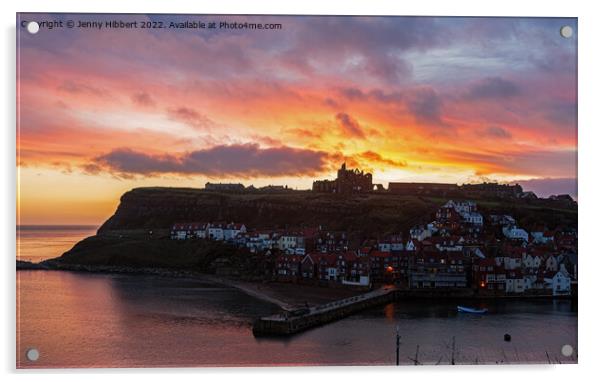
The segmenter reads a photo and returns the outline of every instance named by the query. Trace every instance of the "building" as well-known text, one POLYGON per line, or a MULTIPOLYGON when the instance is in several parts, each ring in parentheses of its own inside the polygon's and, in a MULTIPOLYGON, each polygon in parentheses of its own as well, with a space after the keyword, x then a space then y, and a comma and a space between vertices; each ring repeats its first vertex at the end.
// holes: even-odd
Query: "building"
POLYGON ((515 226, 506 226, 504 227, 503 227, 502 231, 505 237, 512 240, 521 240, 525 242, 529 241, 529 236, 528 232, 523 229, 519 228, 515 226))
POLYGON ((368 286, 370 283, 370 271, 368 258, 358 257, 354 251, 347 251, 343 253, 337 254, 337 271, 339 279, 343 285, 368 286))
POLYGON ((320 258, 322 254, 316 253, 311 253, 304 256, 302 260, 300 265, 300 269, 301 275, 303 279, 311 280, 319 278, 319 272, 320 258))
POLYGON ((303 235, 300 233, 289 232, 291 233, 284 233, 278 238, 277 243, 277 248, 284 252, 294 252, 294 249, 299 248, 305 248, 304 239, 303 235))
POLYGON ((302 256, 292 255, 279 255, 276 260, 276 274, 278 279, 284 281, 295 281, 300 274, 300 267, 302 260, 302 256))
POLYGON ((483 216, 477 212, 477 204, 473 201, 460 201, 458 202, 450 200, 442 206, 437 213, 437 220, 444 221, 452 219, 458 220, 464 223, 475 225, 483 225, 483 216))
POLYGON ((476 261, 473 266, 473 282, 481 289, 498 292, 505 292, 506 288, 506 270, 496 262, 496 260, 492 258, 484 258, 476 261))
POLYGON ((223 231, 224 240, 232 240, 238 236, 239 234, 243 234, 247 232, 246 226, 243 224, 235 223, 231 223, 226 225, 223 231))
POLYGON ((224 225, 220 223, 211 223, 207 225, 207 233, 206 237, 209 239, 217 241, 223 241, 224 239, 224 225))
POLYGON ((207 182, 205 185, 205 190, 214 191, 244 191, 245 189, 244 185, 239 183, 213 183, 207 182))
POLYGON ((334 180, 322 180, 314 181, 312 189, 314 192, 333 193, 342 194, 365 193, 369 192, 373 190, 372 175, 371 173, 365 173, 357 169, 352 169, 348 170, 346 167, 346 163, 343 163, 337 174, 337 178, 334 180))
POLYGON ((553 243, 554 241, 555 232, 550 231, 546 230, 538 230, 536 231, 532 231, 531 234, 534 243, 539 244, 544 244, 553 243))
POLYGON ((206 238, 206 231, 207 223, 202 223, 193 222, 189 223, 176 223, 172 225, 171 232, 171 239, 178 240, 182 240, 195 238, 199 238, 203 239, 206 238))
POLYGON ((457 184, 439 183, 424 183, 402 182, 390 182, 389 185, 388 191, 393 194, 410 195, 431 195, 444 196, 456 194, 460 191, 460 189, 457 184))
POLYGON ((349 246, 349 241, 346 232, 340 232, 320 231, 316 234, 315 243, 315 249, 322 253, 335 252, 339 252, 347 250, 349 246))
POLYGON ((264 186, 259 188, 260 191, 265 192, 275 192, 275 193, 288 191, 289 189, 287 185, 267 185, 269 186, 264 186))
POLYGON ((523 293, 525 290, 525 280, 521 271, 519 270, 511 270, 506 272, 506 293, 515 293, 513 294, 523 293))
POLYGON ((453 228, 459 227, 462 217, 453 206, 442 206, 436 213, 436 220, 437 224, 441 227, 446 226, 453 228))
POLYGON ((522 196, 523 191, 522 187, 518 184, 511 185, 507 184, 489 183, 485 182, 480 184, 465 184, 461 186, 462 191, 466 192, 467 194, 474 195, 484 195, 501 197, 506 198, 513 198, 522 196))
POLYGON ((557 200, 569 202, 574 202, 574 200, 570 195, 566 194, 561 194, 557 195, 552 195, 548 198, 551 200, 557 200))
POLYGON ((436 232, 436 228, 433 225, 429 224, 430 225, 426 228, 422 226, 417 226, 413 227, 410 231, 410 237, 415 240, 422 241, 432 236, 433 233, 436 232))
MULTIPOLYGON (((569 274, 563 265, 558 272, 557 272, 550 278, 544 278, 546 286, 552 290, 553 295, 571 295, 571 279, 569 274)), ((552 274, 548 273, 549 277, 552 274)))
POLYGON ((423 252, 415 257, 415 263, 411 267, 409 277, 409 283, 411 288, 425 289, 426 288, 463 288, 467 286, 466 263, 462 254, 456 253, 423 252))
POLYGON ((337 282, 339 274, 337 264, 337 258, 335 254, 324 254, 319 257, 318 268, 318 276, 320 281, 326 281, 337 282))
POLYGON ((171 234, 171 239, 176 240, 183 240, 187 239, 189 230, 188 229, 188 223, 176 223, 172 225, 171 234))
POLYGON ((373 281, 388 283, 394 282, 398 278, 399 266, 399 256, 390 252, 372 251, 369 255, 370 274, 373 281))

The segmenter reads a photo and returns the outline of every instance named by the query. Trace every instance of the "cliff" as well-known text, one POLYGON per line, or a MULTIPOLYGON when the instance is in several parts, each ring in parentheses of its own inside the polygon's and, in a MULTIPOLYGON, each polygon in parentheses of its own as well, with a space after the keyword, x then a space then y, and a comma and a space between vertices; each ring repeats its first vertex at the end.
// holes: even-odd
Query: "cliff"
POLYGON ((177 241, 169 239, 169 229, 175 222, 241 222, 251 229, 279 229, 322 226, 331 230, 345 230, 359 241, 359 237, 405 231, 415 224, 421 222, 437 209, 437 203, 410 196, 372 195, 341 196, 303 191, 269 192, 220 192, 197 189, 169 188, 137 188, 123 194, 116 212, 98 230, 97 235, 82 240, 59 258, 48 261, 45 265, 56 267, 74 266, 182 268, 213 272, 217 270, 250 275, 261 275, 266 269, 256 269, 261 262, 254 260, 253 255, 225 244, 200 240, 177 241))
MULTIPOLYGON (((352 247, 359 245, 362 239, 368 237, 381 237, 393 233, 407 233, 412 226, 432 221, 436 209, 447 200, 440 198, 379 193, 345 196, 304 191, 268 192, 223 192, 178 188, 137 188, 123 194, 116 212, 99 229, 97 235, 82 240, 62 256, 47 263, 53 266, 71 265, 183 268, 214 272, 218 269, 230 272, 259 276, 266 273, 253 255, 225 244, 200 240, 169 240, 169 229, 175 222, 242 222, 250 229, 280 229, 321 226, 329 230, 343 230, 348 232, 352 247)), ((520 226, 527 227, 542 222, 550 227, 562 226, 577 227, 577 208, 559 207, 544 200, 526 201, 508 201, 480 198, 477 202, 481 213, 508 213, 516 218, 520 226)))
POLYGON ((115 214, 100 227, 99 234, 113 230, 134 229, 168 229, 174 222, 206 222, 210 221, 241 222, 252 228, 315 227, 321 225, 332 230, 362 231, 369 234, 374 232, 395 231, 406 229, 423 217, 436 210, 437 204, 412 196, 380 195, 358 195, 346 197, 330 194, 319 194, 306 191, 292 191, 280 193, 239 193, 213 192, 200 189, 165 188, 138 188, 125 193, 115 214))

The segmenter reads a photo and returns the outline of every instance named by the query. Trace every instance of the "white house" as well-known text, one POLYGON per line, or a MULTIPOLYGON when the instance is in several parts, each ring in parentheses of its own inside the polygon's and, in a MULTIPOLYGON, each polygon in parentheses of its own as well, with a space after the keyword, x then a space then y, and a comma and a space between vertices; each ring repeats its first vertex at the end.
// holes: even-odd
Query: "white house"
POLYGON ((555 274, 551 280, 545 280, 551 287, 553 295, 569 295, 571 292, 571 280, 570 276, 562 264, 560 270, 555 274))
POLYGON ((477 206, 475 202, 473 201, 465 201, 455 202, 451 201, 453 205, 455 205, 454 209, 455 208, 457 212, 461 214, 474 212, 477 210, 477 206))
POLYGON ((505 256, 501 255, 494 258, 496 266, 501 267, 508 271, 517 270, 515 269, 520 269, 522 264, 522 259, 521 257, 513 256, 505 256))
POLYGON ((466 212, 461 214, 462 217, 464 222, 470 224, 479 225, 483 225, 483 217, 480 213, 476 212, 466 212))
POLYGON ((432 236, 432 230, 422 227, 415 227, 410 230, 410 238, 420 241, 426 240, 425 239, 432 236))
POLYGON ((403 251, 405 247, 403 242, 401 241, 397 242, 392 242, 391 245, 391 250, 397 252, 403 251))
POLYGON ((521 268, 521 261, 523 259, 516 257, 512 257, 506 256, 503 258, 504 264, 503 263, 504 267, 506 270, 513 270, 521 268))
POLYGON ((380 242, 378 243, 378 247, 379 251, 384 252, 391 252, 391 242, 387 241, 383 241, 385 242, 380 242))
POLYGON ((288 249, 301 248, 305 247, 304 243, 304 239, 303 235, 299 234, 291 233, 285 233, 280 236, 277 241, 277 246, 281 251, 285 251, 288 249))
POLYGON ((270 235, 265 233, 259 233, 255 232, 253 233, 244 235, 246 238, 245 244, 247 248, 249 248, 251 252, 256 252, 271 248, 272 248, 273 244, 272 240, 270 239, 270 235))
POLYGON ((473 201, 459 201, 449 200, 441 207, 444 208, 452 208, 457 212, 460 214, 474 212, 477 210, 477 206, 475 202, 473 201))
POLYGON ((531 236, 532 236, 534 242, 538 244, 545 244, 550 243, 554 241, 554 233, 549 231, 534 231, 536 232, 531 232, 531 236))
POLYGON ((193 227, 191 231, 194 236, 201 239, 205 239, 207 236, 207 223, 196 223, 193 227))
POLYGON ((452 200, 447 201, 441 208, 453 208, 462 218, 465 223, 477 225, 483 225, 483 216, 477 212, 477 204, 473 201, 461 201, 457 202, 452 200))
POLYGON ((227 224, 223 230, 224 239, 229 240, 233 239, 238 235, 242 233, 246 233, 247 231, 245 224, 231 223, 227 224))
POLYGON ((532 238, 533 242, 538 243, 542 243, 543 236, 544 232, 542 231, 533 231, 530 233, 532 238))
POLYGON ((525 284, 524 279, 522 275, 516 274, 511 274, 506 276, 506 292, 509 293, 523 293, 525 290, 525 284))
POLYGON ((537 255, 528 254, 524 253, 522 259, 523 267, 527 269, 539 269, 541 265, 542 261, 541 257, 537 255))
POLYGON ((504 235, 504 236, 510 239, 517 240, 521 240, 527 242, 529 238, 529 234, 523 229, 519 228, 515 226, 506 226, 501 229, 504 235))
POLYGON ((394 236, 393 238, 392 236, 390 243, 391 247, 391 251, 398 252, 400 252, 404 250, 405 246, 403 240, 401 236, 394 236))
POLYGON ((207 225, 207 238, 213 240, 219 241, 223 241, 224 239, 224 233, 223 226, 220 224, 211 223, 207 225))
POLYGON ((178 240, 184 240, 186 239, 188 234, 188 230, 186 224, 181 223, 177 223, 172 226, 171 235, 171 239, 178 240))
POLYGON ((206 224, 202 223, 177 223, 172 226, 171 234, 171 238, 177 240, 183 240, 193 238, 195 237, 200 238, 205 238, 205 234, 206 224))

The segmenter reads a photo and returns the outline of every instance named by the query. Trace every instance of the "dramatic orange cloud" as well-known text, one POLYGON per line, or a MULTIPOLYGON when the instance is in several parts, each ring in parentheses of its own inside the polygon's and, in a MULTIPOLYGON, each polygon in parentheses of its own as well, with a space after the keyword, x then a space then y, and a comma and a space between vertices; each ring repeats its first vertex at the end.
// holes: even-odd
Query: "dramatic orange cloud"
MULTIPOLYGON (((576 39, 554 38, 560 25, 575 24, 573 19, 372 18, 359 17, 219 16, 229 20, 283 23, 282 31, 255 30, 97 30, 57 29, 30 35, 19 29, 18 80, 18 164, 20 172, 19 215, 20 223, 101 223, 112 212, 120 194, 132 187, 150 185, 199 187, 209 180, 240 181, 248 185, 284 184, 298 188, 310 188, 313 179, 332 176, 342 161, 374 173, 375 182, 385 184, 391 181, 440 181, 462 183, 484 178, 501 181, 520 180, 542 190, 564 190, 576 176, 576 39)), ((154 20, 189 20, 189 15, 123 16, 154 20)), ((66 18, 61 15, 23 14, 27 20, 66 18)), ((109 15, 86 15, 87 20, 104 21, 109 15)))

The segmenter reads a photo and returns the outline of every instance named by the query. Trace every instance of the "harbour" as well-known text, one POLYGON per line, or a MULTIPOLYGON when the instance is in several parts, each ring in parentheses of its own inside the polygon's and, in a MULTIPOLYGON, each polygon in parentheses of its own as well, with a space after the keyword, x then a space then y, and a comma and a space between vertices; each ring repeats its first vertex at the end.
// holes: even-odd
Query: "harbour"
POLYGON ((449 364, 451 340, 455 337, 455 364, 548 363, 547 352, 551 363, 576 363, 577 353, 570 358, 561 356, 561 347, 567 343, 577 349, 577 305, 571 300, 536 299, 527 301, 516 299, 488 299, 469 303, 489 308, 488 315, 467 315, 456 312, 457 300, 412 298, 378 305, 357 311, 346 317, 287 336, 253 336, 254 319, 279 313, 280 307, 254 298, 232 287, 196 280, 146 275, 110 274, 52 271, 18 271, 17 310, 20 324, 17 335, 17 367, 124 367, 298 365, 395 365, 395 329, 400 328, 400 364, 413 364, 416 357, 419 364, 449 364), (40 358, 35 364, 24 359, 24 350, 31 347, 40 349, 40 358), (504 342, 504 333, 512 334, 512 342, 504 342))

